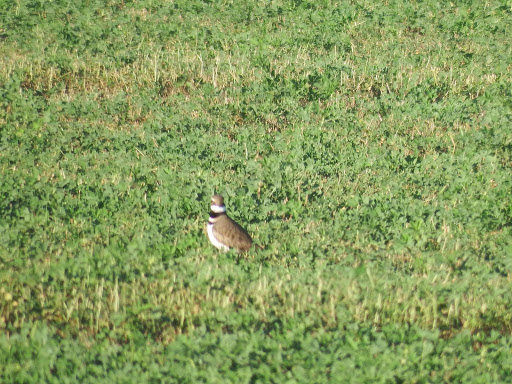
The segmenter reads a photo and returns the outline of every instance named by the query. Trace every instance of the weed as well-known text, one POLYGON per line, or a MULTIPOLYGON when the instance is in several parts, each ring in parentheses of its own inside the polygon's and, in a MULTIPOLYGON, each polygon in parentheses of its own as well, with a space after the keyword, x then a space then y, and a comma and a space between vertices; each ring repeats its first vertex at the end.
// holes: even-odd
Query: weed
POLYGON ((1 382, 92 381, 249 382, 375 382, 494 382, 507 381, 511 374, 511 204, 510 21, 510 7, 500 0, 480 4, 388 1, 385 5, 365 1, 354 3, 291 1, 228 3, 195 1, 85 2, 23 0, 0 4, 0 336, 1 382), (242 223, 264 249, 241 255, 216 253, 203 233, 212 192, 223 193, 234 218, 242 223))

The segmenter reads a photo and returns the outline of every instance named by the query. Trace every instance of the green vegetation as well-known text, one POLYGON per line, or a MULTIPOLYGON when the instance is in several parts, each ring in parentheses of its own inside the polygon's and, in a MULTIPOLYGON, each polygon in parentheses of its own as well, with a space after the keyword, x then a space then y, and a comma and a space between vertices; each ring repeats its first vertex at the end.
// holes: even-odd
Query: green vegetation
POLYGON ((510 0, 470 1, 299 1, 100 0, 76 1, 0 0, 0 383, 196 382, 275 383, 351 382, 355 383, 512 382, 512 48, 512 8, 510 0), (223 193, 232 216, 243 224, 264 249, 242 254, 220 253, 210 245, 204 232, 212 192, 223 193))

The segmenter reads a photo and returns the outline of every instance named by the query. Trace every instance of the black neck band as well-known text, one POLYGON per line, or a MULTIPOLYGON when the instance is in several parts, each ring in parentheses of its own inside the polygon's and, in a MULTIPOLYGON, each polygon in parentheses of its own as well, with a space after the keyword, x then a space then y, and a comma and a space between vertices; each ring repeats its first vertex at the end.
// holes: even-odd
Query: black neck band
POLYGON ((210 211, 210 217, 212 218, 216 218, 220 216, 225 214, 225 212, 216 212, 210 211))

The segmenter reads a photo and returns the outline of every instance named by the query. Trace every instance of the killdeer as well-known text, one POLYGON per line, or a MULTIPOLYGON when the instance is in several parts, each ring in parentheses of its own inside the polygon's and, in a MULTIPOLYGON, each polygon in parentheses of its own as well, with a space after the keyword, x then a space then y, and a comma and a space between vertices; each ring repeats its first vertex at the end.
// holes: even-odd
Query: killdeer
POLYGON ((211 208, 209 220, 207 226, 207 231, 210 242, 217 248, 226 251, 232 248, 234 248, 240 251, 247 251, 252 246, 252 239, 245 230, 227 215, 223 197, 218 194, 212 195, 211 204, 211 208))

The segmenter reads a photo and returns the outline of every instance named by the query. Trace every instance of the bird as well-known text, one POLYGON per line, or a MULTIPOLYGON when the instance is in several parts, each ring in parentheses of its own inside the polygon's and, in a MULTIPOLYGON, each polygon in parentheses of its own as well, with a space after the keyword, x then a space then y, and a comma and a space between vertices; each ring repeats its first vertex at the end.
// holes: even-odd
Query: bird
POLYGON ((217 248, 224 251, 227 251, 234 248, 240 252, 249 250, 252 245, 252 240, 247 231, 234 221, 227 215, 223 196, 219 194, 214 194, 211 199, 210 215, 207 226, 207 232, 210 242, 217 248))

